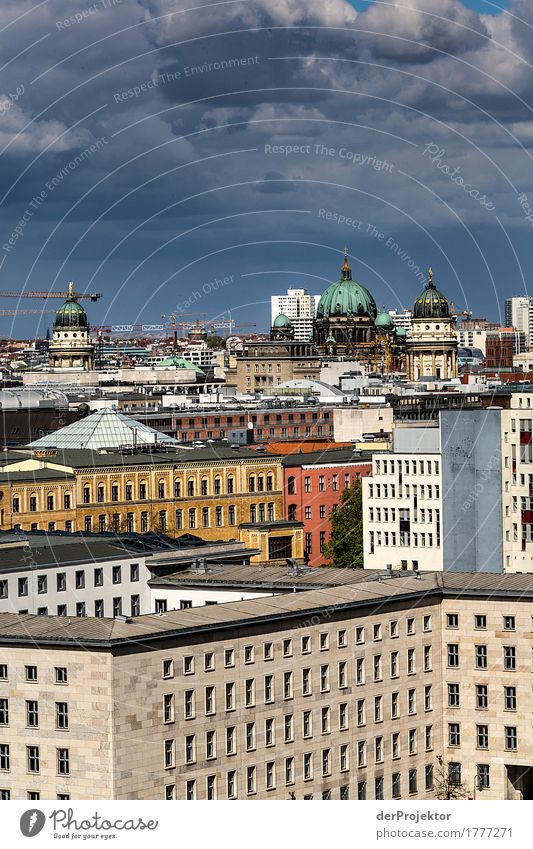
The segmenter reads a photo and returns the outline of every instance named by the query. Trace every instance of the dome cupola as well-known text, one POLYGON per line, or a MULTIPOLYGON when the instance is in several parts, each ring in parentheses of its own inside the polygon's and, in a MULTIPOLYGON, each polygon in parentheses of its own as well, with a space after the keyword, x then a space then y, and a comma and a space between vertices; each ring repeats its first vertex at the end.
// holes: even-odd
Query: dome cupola
POLYGON ((424 290, 414 303, 412 319, 442 319, 450 317, 450 313, 449 304, 445 296, 437 290, 433 282, 433 275, 431 267, 428 272, 428 281, 424 290))
POLYGON ((317 319, 336 317, 352 317, 363 316, 375 319, 377 313, 376 304, 370 292, 363 286, 352 280, 352 276, 346 252, 345 252, 341 276, 339 280, 326 288, 319 301, 316 315, 317 319))
POLYGON ((73 291, 73 285, 70 281, 67 298, 62 306, 56 311, 56 315, 54 323, 54 328, 88 328, 88 323, 87 314, 81 305, 79 304, 73 291))

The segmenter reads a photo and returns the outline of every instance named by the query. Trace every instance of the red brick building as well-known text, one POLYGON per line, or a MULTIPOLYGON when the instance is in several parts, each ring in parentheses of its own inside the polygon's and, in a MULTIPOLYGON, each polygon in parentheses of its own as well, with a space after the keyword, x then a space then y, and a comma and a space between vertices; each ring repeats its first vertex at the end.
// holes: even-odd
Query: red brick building
POLYGON ((292 407, 253 409, 223 409, 218 411, 206 410, 143 413, 135 411, 135 419, 148 425, 181 441, 187 441, 228 438, 232 432, 243 428, 253 428, 254 440, 261 443, 277 440, 300 440, 304 441, 321 439, 332 440, 334 433, 332 407, 296 406, 292 407))
POLYGON ((355 481, 371 474, 372 464, 370 455, 355 455, 352 446, 316 452, 289 455, 284 458, 284 514, 286 519, 303 522, 304 526, 304 548, 309 565, 316 566, 329 563, 321 552, 328 539, 331 532, 330 515, 339 503, 343 490, 352 485, 355 481))

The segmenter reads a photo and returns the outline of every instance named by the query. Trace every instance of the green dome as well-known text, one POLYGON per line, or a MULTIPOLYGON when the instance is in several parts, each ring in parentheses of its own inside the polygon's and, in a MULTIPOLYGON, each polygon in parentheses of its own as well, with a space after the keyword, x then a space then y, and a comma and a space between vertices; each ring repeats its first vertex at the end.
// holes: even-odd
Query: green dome
POLYGON ((334 336, 330 334, 325 340, 326 344, 336 344, 336 339, 334 336))
POLYGON ((396 329, 396 334, 397 338, 402 338, 402 339, 406 338, 407 332, 405 327, 401 326, 397 326, 396 329))
POLYGON ((376 304, 370 292, 364 287, 352 280, 351 272, 345 255, 341 279, 328 287, 321 296, 316 313, 317 318, 363 316, 375 318, 377 314, 376 304))
POLYGON ((55 328, 66 327, 64 328, 88 327, 88 322, 86 313, 82 306, 78 303, 75 296, 72 291, 72 284, 69 284, 69 292, 65 302, 56 312, 56 317, 54 323, 55 328))
POLYGON ((438 319, 449 318, 450 315, 449 304, 445 296, 435 288, 432 278, 432 272, 429 268, 429 279, 424 290, 414 303, 413 312, 413 318, 426 319, 438 319))
POLYGON ((288 328, 293 327, 290 320, 285 314, 281 313, 274 319, 273 325, 274 328, 288 328))
POLYGON ((394 330, 394 323, 389 313, 384 309, 379 312, 375 320, 375 327, 380 330, 388 332, 394 330))

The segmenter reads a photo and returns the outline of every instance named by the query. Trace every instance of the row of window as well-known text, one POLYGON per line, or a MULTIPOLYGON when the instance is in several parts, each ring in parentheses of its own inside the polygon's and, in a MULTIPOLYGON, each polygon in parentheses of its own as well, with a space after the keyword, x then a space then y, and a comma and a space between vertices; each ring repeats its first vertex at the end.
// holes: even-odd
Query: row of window
MULTIPOLYGON (((36 578, 36 586, 37 594, 47 594, 49 587, 48 574, 38 574, 36 578)), ((74 577, 74 586, 76 590, 84 589, 86 585, 86 570, 75 570, 74 577)), ((93 570, 93 587, 104 587, 104 568, 96 566, 93 570)), ((18 597, 26 597, 29 593, 29 578, 24 576, 18 578, 18 597)), ((56 577, 56 592, 67 591, 67 572, 57 572, 56 577)), ((113 585, 122 584, 122 565, 111 566, 111 576, 113 585)), ((129 575, 130 582, 139 582, 139 563, 130 564, 129 575)), ((0 599, 5 599, 9 597, 9 584, 8 579, 0 579, 0 599)))
MULTIPOLYGON (((39 499, 37 493, 30 493, 28 503, 30 512, 39 512, 45 509, 49 511, 53 511, 59 508, 58 497, 54 492, 50 492, 45 496, 43 506, 39 505, 39 499)), ((21 513, 22 496, 18 494, 12 496, 12 513, 21 513)), ((68 492, 63 494, 62 504, 63 508, 67 510, 72 508, 72 493, 68 492)))
MULTIPOLYGON (((40 773, 40 747, 36 745, 28 745, 26 748, 26 772, 36 774, 40 773)), ((64 747, 58 747, 56 750, 56 774, 65 776, 70 775, 70 760, 69 749, 64 747)), ((0 743, 0 771, 6 772, 10 770, 11 766, 10 744, 0 743)))
MULTIPOLYGON (((374 623, 370 626, 356 626, 354 630, 354 645, 364 645, 368 636, 374 642, 378 642, 388 635, 389 638, 394 639, 400 636, 399 620, 391 620, 388 624, 388 634, 386 634, 382 623, 374 623)), ((245 664, 254 663, 258 658, 256 645, 247 645, 243 647, 242 659, 245 664)), ((299 642, 299 649, 302 655, 310 654, 315 647, 311 635, 303 635, 299 642)), ((265 661, 273 661, 275 654, 274 642, 268 641, 262 644, 260 658, 265 661)), ((232 648, 225 648, 223 652, 223 663, 226 668, 235 666, 239 654, 232 648)), ((295 642, 292 638, 282 639, 281 648, 282 656, 288 658, 293 656, 295 649, 295 642)), ((339 648, 348 648, 349 630, 344 628, 337 630, 335 646, 339 648)), ((330 633, 325 631, 319 634, 316 646, 320 651, 330 650, 331 640, 330 633)), ((203 653, 203 671, 215 670, 215 652, 211 650, 203 653)), ((190 655, 183 658, 183 674, 191 674, 195 673, 195 657, 190 655)), ((175 673, 173 659, 163 660, 163 677, 173 677, 175 673)), ((407 617, 405 621, 405 633, 410 636, 416 634, 416 617, 407 617)), ((426 633, 431 631, 431 615, 427 614, 422 617, 422 630, 426 633)), ((391 657, 391 666, 397 668, 398 652, 392 652, 391 657)), ((431 655, 431 646, 423 646, 424 656, 429 659, 431 655)), ((408 649, 407 658, 414 658, 414 649, 408 649)))
MULTIPOLYGON (((69 717, 68 702, 55 702, 54 713, 56 730, 68 731, 69 727, 69 717)), ((38 700, 25 700, 25 709, 26 727, 31 728, 39 728, 39 704, 38 700)), ((5 726, 9 725, 9 698, 0 698, 0 726, 5 726)))
MULTIPOLYGON (((88 615, 92 615, 97 618, 102 618, 107 615, 110 615, 109 610, 106 615, 106 607, 104 599, 96 599, 94 602, 93 615, 87 612, 87 603, 83 601, 75 603, 74 610, 69 612, 69 608, 67 604, 60 604, 56 606, 56 613, 52 615, 63 616, 69 616, 74 615, 78 617, 83 617, 88 615)), ((141 615, 141 604, 140 595, 134 594, 130 596, 129 603, 130 615, 133 617, 141 615)), ((126 615, 122 597, 113 597, 111 601, 112 613, 113 618, 124 615, 126 615)), ((36 615, 46 616, 51 615, 47 606, 37 607, 36 615)), ((156 600, 155 613, 166 612, 166 600, 164 603, 164 609, 161 608, 156 600)), ((21 609, 17 612, 21 615, 29 613, 28 609, 21 609)), ((192 603, 180 606, 192 606, 192 603)))
MULTIPOLYGON (((517 751, 518 747, 517 726, 504 726, 503 733, 505 750, 510 751, 517 751)), ((478 724, 476 727, 476 747, 482 749, 489 749, 489 726, 486 724, 478 724)), ((461 724, 456 722, 452 722, 448 724, 448 745, 452 747, 461 747, 461 724)))
MULTIPOLYGON (((26 800, 39 800, 41 797, 40 791, 28 790, 26 793, 26 800)), ((11 790, 7 788, 0 788, 0 800, 11 800, 11 790)), ((70 794, 64 793, 56 793, 56 800, 70 800, 70 794)))
MULTIPOLYGON (((489 708, 489 688, 487 684, 475 684, 475 707, 479 710, 485 710, 489 708)), ((517 711, 517 690, 516 686, 503 686, 504 708, 507 711, 517 711)), ((447 687, 448 701, 448 707, 453 708, 460 708, 460 703, 461 685, 458 683, 448 683, 447 687)))
MULTIPOLYGON (((396 484, 381 484, 370 483, 368 486, 368 494, 370 498, 397 498, 396 484)), ((440 485, 436 484, 424 484, 416 485, 412 484, 413 496, 417 498, 417 492, 420 499, 440 499, 440 485)), ((401 495, 399 491, 398 496, 401 495)))
MULTIPOLYGON (((510 615, 506 614, 502 616, 502 626, 503 630, 512 631, 516 630, 516 619, 515 615, 510 615)), ((487 618, 486 614, 474 614, 474 628, 477 630, 487 630, 487 618)), ((459 628, 459 613, 448 613, 446 616, 446 622, 447 628, 455 629, 459 628)))
MULTIPOLYGON (((34 683, 38 681, 38 667, 35 665, 25 665, 24 670, 24 680, 29 683, 34 683)), ((59 684, 68 684, 68 672, 67 667, 54 667, 54 683, 59 684)), ((5 681, 9 680, 8 675, 9 671, 7 663, 0 663, 0 681, 5 681)))
MULTIPOLYGON (((368 516, 370 522, 384 523, 396 521, 396 508, 382 507, 369 507, 368 516)), ((429 509, 421 508, 418 512, 414 511, 413 521, 422 524, 431 524, 433 521, 440 522, 440 513, 439 509, 429 509)), ((398 509, 398 517, 400 521, 410 520, 409 509, 398 509)))
MULTIPOLYGON (((517 667, 517 661, 516 646, 512 645, 506 645, 502 647, 503 653, 503 669, 506 671, 516 671, 517 667)), ((489 669, 488 654, 488 646, 485 644, 474 645, 474 660, 476 669, 489 669)), ((448 667, 456 668, 460 666, 459 648, 459 644, 447 644, 447 661, 448 667)))
MULTIPOLYGON (((271 761, 264 765, 263 785, 259 785, 259 768, 255 765, 246 766, 242 776, 235 770, 226 771, 223 792, 228 799, 239 799, 239 779, 244 781, 244 793, 248 796, 254 795, 262 789, 267 791, 276 789, 279 781, 285 786, 292 786, 295 782, 295 773, 296 765, 294 757, 287 757, 281 762, 271 761)), ((220 794, 221 776, 216 774, 205 776, 205 799, 214 800, 221 798, 220 794)), ((312 753, 304 753, 301 762, 305 782, 313 780, 315 767, 312 753)), ((410 768, 406 774, 408 795, 413 796, 418 793, 418 768, 410 768)), ((332 775, 331 758, 331 750, 326 749, 321 752, 320 765, 321 775, 325 777, 332 775)), ((398 800, 402 795, 402 774, 398 772, 391 775, 391 797, 398 800)), ((194 800, 198 798, 199 779, 190 779, 185 782, 185 800, 194 800)), ((385 776, 376 776, 374 780, 374 800, 385 800, 385 776)), ((478 784, 480 788, 489 786, 489 766, 485 764, 478 764, 478 784)), ((426 764, 425 769, 425 791, 432 791, 434 786, 433 764, 426 764)), ((367 780, 363 779, 357 782, 357 800, 367 800, 367 780)), ((165 799, 170 800, 176 798, 176 784, 167 784, 165 788, 165 799)), ((350 784, 340 785, 339 796, 341 800, 349 799, 350 784)), ((450 764, 453 769, 453 779, 460 784, 461 764, 450 764)), ((321 799, 326 800, 332 799, 332 789, 321 790, 321 799)), ((304 794, 303 799, 313 800, 313 794, 304 794)), ((292 793, 290 798, 297 798, 292 793)), ((341 752, 338 759, 343 757, 341 752)))
MULTIPOLYGON (((327 486, 331 486, 332 491, 338 491, 340 487, 340 474, 332 474, 331 479, 326 480, 325 475, 318 475, 318 491, 322 492, 326 491, 327 486)), ((361 472, 357 472, 351 476, 350 473, 344 473, 343 478, 343 485, 344 489, 350 488, 351 483, 361 479, 361 472)), ((297 480, 295 476, 291 475, 287 477, 287 494, 297 494, 297 480)), ((312 476, 304 476, 304 481, 303 485, 305 493, 312 493, 312 476)))
POLYGON ((375 458, 373 475, 386 474, 393 474, 397 472, 400 476, 403 474, 422 475, 439 474, 440 463, 439 460, 409 459, 401 459, 375 458))

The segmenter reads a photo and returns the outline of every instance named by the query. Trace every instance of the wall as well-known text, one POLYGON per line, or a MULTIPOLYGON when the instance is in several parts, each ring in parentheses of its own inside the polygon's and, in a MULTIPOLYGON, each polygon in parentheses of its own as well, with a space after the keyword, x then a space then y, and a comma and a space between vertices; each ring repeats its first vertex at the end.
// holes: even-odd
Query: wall
POLYGON ((502 484, 500 420, 501 411, 496 409, 464 411, 441 411, 440 418, 442 457, 443 544, 443 567, 445 571, 503 572, 502 484))
POLYGON ((371 433, 383 431, 389 434, 392 430, 393 422, 393 412, 392 407, 375 407, 364 408, 360 407, 338 408, 333 408, 334 436, 335 442, 347 442, 361 439, 363 433, 371 433))

